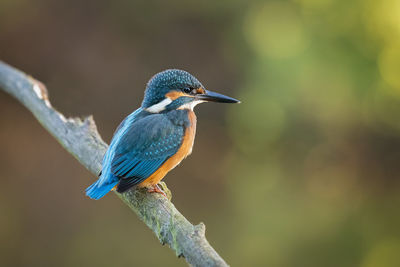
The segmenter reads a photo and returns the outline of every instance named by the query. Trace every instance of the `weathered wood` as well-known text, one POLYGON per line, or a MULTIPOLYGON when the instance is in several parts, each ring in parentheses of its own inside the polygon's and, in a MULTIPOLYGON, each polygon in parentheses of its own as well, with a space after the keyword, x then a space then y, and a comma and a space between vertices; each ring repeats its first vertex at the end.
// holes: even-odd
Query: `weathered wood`
MULTIPOLYGON (((20 101, 57 140, 69 152, 84 166, 97 176, 101 168, 102 159, 107 147, 98 132, 93 118, 89 116, 82 120, 78 118, 67 118, 51 106, 45 86, 38 81, 18 70, 0 61, 0 88, 20 101)), ((226 263, 210 245, 205 237, 205 225, 201 223, 194 226, 182 215, 168 199, 159 194, 150 194, 140 190, 130 190, 123 194, 116 193, 139 217, 155 234, 162 244, 168 244, 175 252, 177 256, 183 256, 188 263, 193 266, 228 266, 226 263)))

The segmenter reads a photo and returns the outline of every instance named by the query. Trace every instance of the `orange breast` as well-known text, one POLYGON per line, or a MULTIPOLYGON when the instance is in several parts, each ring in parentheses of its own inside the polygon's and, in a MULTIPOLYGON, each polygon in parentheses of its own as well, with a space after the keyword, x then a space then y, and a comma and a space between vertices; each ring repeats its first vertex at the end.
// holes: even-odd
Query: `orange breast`
POLYGON ((156 184, 164 178, 166 174, 174 168, 186 157, 191 154, 195 136, 196 128, 196 117, 193 111, 188 110, 190 123, 190 125, 185 131, 182 143, 179 149, 176 154, 171 157, 156 171, 148 178, 138 185, 140 187, 149 187, 156 184))

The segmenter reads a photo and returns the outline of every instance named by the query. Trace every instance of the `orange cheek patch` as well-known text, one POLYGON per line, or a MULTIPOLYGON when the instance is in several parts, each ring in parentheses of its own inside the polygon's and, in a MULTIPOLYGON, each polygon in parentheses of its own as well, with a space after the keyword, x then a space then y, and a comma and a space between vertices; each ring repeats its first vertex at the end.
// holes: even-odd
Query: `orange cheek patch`
POLYGON ((205 94, 205 89, 203 88, 199 88, 196 90, 197 94, 205 94))
POLYGON ((172 91, 168 93, 165 96, 171 99, 172 100, 174 100, 182 96, 186 96, 187 95, 182 92, 176 91, 172 91))

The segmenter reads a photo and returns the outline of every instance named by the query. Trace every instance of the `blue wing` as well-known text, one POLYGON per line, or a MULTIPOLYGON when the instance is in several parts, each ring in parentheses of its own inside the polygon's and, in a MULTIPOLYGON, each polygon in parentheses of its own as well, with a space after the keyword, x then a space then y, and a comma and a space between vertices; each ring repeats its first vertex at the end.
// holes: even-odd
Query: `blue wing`
POLYGON ((99 175, 99 179, 94 183, 86 189, 86 193, 90 198, 97 199, 101 198, 111 190, 114 186, 118 184, 119 179, 113 175, 110 170, 110 164, 111 160, 114 156, 114 151, 116 146, 121 138, 125 133, 129 127, 128 126, 132 124, 141 118, 143 113, 143 109, 139 108, 125 118, 121 123, 115 132, 110 144, 103 159, 103 166, 102 170, 99 175))
POLYGON ((125 133, 120 139, 115 147, 114 156, 111 162, 111 173, 120 179, 120 183, 118 187, 118 191, 122 192, 133 186, 142 182, 152 174, 169 158, 177 152, 182 142, 184 134, 184 129, 183 125, 179 125, 173 124, 164 114, 154 114, 143 118, 133 123, 129 127, 125 133))

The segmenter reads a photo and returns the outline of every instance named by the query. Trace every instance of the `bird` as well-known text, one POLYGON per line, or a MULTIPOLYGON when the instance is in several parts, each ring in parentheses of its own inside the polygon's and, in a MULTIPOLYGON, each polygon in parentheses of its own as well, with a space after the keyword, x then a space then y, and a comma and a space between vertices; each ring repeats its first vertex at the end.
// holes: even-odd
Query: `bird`
POLYGON ((86 195, 93 199, 100 199, 112 190, 122 193, 133 187, 147 188, 147 192, 165 194, 157 184, 185 158, 191 154, 195 137, 197 120, 193 108, 198 104, 205 102, 240 103, 237 99, 208 90, 192 75, 184 70, 174 69, 168 69, 156 74, 148 81, 141 106, 125 118, 116 129, 102 162, 102 168, 98 180, 86 189, 86 195))

